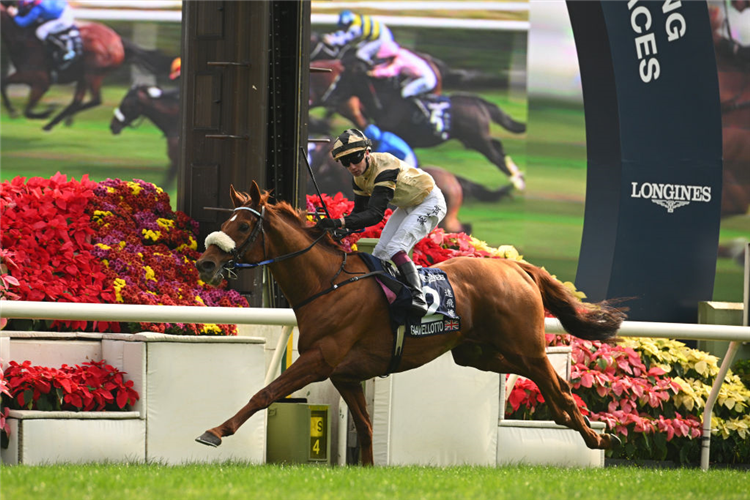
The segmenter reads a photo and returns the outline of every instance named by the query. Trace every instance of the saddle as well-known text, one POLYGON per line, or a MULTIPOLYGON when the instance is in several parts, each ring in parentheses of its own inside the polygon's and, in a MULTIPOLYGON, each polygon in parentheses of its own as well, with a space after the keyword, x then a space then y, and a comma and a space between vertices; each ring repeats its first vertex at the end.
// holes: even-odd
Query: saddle
POLYGON ((447 276, 443 270, 436 268, 418 268, 419 273, 429 312, 422 318, 411 315, 411 294, 408 288, 401 280, 400 274, 390 262, 383 261, 365 253, 359 253, 371 272, 382 271, 383 273, 376 278, 388 300, 391 328, 394 335, 394 349, 386 376, 396 370, 400 362, 404 336, 422 337, 442 334, 460 330, 460 319, 455 310, 455 296, 447 276))
POLYGON ((63 73, 72 67, 74 63, 80 60, 83 55, 83 41, 79 30, 75 26, 68 29, 55 33, 50 33, 47 38, 47 46, 48 55, 53 67, 53 71, 59 73, 63 73))
POLYGON ((426 95, 419 97, 412 97, 407 100, 413 111, 411 114, 411 121, 414 126, 426 131, 438 138, 446 141, 450 137, 451 123, 451 99, 446 96, 426 95))

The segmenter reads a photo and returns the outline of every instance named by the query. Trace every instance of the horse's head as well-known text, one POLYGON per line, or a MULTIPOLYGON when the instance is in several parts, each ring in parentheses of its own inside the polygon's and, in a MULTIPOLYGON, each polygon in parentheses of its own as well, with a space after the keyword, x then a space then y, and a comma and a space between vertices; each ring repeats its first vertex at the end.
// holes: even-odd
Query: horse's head
POLYGON ((145 85, 136 85, 131 88, 123 99, 118 107, 114 110, 114 115, 110 124, 110 129, 112 133, 116 135, 120 133, 123 128, 130 125, 143 114, 144 103, 149 101, 153 98, 159 98, 162 94, 162 90, 157 87, 145 85))
POLYGON ((263 225, 268 194, 261 194, 257 183, 253 181, 249 194, 237 192, 231 185, 230 194, 235 208, 230 218, 222 224, 220 231, 216 231, 208 235, 205 242, 206 250, 196 262, 196 266, 199 271, 201 280, 211 285, 218 285, 224 278, 224 270, 231 271, 232 263, 249 262, 257 262, 264 258, 264 242, 265 238, 263 225))

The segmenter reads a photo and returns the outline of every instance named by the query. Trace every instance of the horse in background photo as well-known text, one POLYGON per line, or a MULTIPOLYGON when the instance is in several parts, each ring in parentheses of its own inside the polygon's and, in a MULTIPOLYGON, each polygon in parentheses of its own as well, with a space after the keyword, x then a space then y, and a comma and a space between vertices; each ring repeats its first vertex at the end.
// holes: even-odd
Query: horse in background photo
POLYGON ((146 117, 163 132, 167 140, 167 152, 170 162, 169 168, 164 181, 162 187, 170 187, 175 181, 178 169, 180 154, 180 102, 178 90, 163 91, 160 87, 145 85, 135 85, 130 89, 114 112, 110 127, 112 134, 117 135, 126 127, 133 126, 133 122, 139 118, 146 117))
POLYGON ((457 139, 468 149, 479 152, 510 178, 518 189, 522 189, 524 185, 523 179, 516 165, 506 153, 500 140, 490 135, 490 124, 494 122, 512 133, 521 134, 526 131, 526 125, 515 120, 496 105, 475 94, 462 93, 418 99, 402 99, 399 86, 390 79, 377 79, 369 77, 358 63, 347 64, 337 60, 316 62, 316 66, 332 68, 332 73, 312 73, 310 80, 310 107, 324 106, 337 112, 350 121, 358 128, 363 129, 371 122, 403 139, 413 148, 427 148, 436 146, 450 139, 457 139), (431 118, 428 120, 420 106, 430 111, 431 118), (444 124, 444 131, 435 127, 438 120, 444 124), (331 83, 325 81, 328 75, 334 75, 331 83))
POLYGON ((398 365, 392 365, 394 341, 387 300, 377 281, 362 276, 370 272, 361 253, 345 254, 324 231, 308 225, 306 215, 282 201, 272 206, 253 180, 249 194, 229 190, 235 210, 220 230, 207 237, 207 248, 196 262, 202 281, 218 286, 233 263, 265 263, 294 310, 299 330, 299 358, 225 422, 204 432, 196 441, 213 447, 220 446, 223 438, 235 434, 250 416, 311 383, 330 379, 351 410, 358 435, 363 465, 373 465, 372 424, 367 412, 362 380, 417 368, 450 351, 456 364, 497 373, 515 373, 536 382, 557 424, 576 430, 590 449, 610 449, 620 440, 612 434, 597 434, 579 410, 568 383, 558 375, 546 355, 545 310, 556 316, 568 332, 582 339, 614 342, 625 313, 605 302, 590 304, 579 302, 568 289, 543 269, 524 262, 506 259, 456 257, 431 267, 442 270, 451 284, 455 311, 460 318, 458 329, 431 336, 405 336, 398 365))
POLYGON ((7 86, 15 84, 25 84, 31 88, 23 115, 30 119, 47 119, 56 109, 52 106, 41 112, 34 112, 35 108, 52 84, 76 83, 73 101, 42 128, 48 132, 57 124, 82 111, 102 104, 101 89, 105 76, 127 62, 131 62, 156 75, 162 74, 167 75, 172 58, 156 50, 146 50, 121 37, 113 29, 98 23, 77 23, 83 43, 83 57, 59 74, 57 81, 52 81, 51 72, 53 68, 42 42, 35 36, 33 28, 21 28, 15 23, 4 4, 0 4, 0 28, 2 32, 2 39, 14 68, 15 72, 2 78, 0 92, 4 106, 13 118, 18 114, 7 95, 7 86), (88 102, 83 102, 87 93, 91 96, 88 102))

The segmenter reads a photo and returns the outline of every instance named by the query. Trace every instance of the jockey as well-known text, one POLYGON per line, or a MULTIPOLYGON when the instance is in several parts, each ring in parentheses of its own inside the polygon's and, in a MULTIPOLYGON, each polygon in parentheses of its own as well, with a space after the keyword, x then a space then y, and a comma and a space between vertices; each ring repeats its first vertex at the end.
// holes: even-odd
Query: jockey
POLYGON ((36 23, 40 23, 35 32, 38 39, 47 44, 48 48, 54 46, 62 51, 62 62, 73 60, 76 54, 72 41, 69 37, 66 41, 60 40, 59 35, 74 28, 74 18, 73 13, 66 0, 18 0, 18 14, 12 14, 17 25, 24 28, 36 23))
POLYGON ((402 139, 398 136, 390 132, 383 131, 374 124, 370 124, 365 128, 364 133, 367 138, 371 140, 373 151, 379 153, 389 153, 408 164, 418 168, 418 160, 412 148, 402 139))
POLYGON ((355 205, 351 215, 338 219, 324 218, 317 223, 317 227, 326 230, 338 228, 360 229, 377 224, 382 220, 389 202, 397 207, 390 217, 373 252, 374 257, 384 260, 390 259, 398 268, 412 295, 411 311, 421 317, 426 313, 427 307, 419 276, 415 265, 408 255, 414 245, 429 234, 445 216, 447 211, 445 200, 442 193, 428 173, 409 165, 388 153, 371 153, 372 142, 358 129, 348 129, 337 138, 332 149, 332 156, 346 168, 353 177, 353 187, 355 195, 355 205))
POLYGON ((383 43, 395 43, 391 31, 386 25, 370 16, 355 14, 349 10, 345 10, 340 13, 338 23, 339 31, 325 35, 323 39, 324 43, 330 46, 341 47, 352 45, 356 47, 356 54, 357 58, 366 62, 370 65, 374 64, 373 60, 383 43))
POLYGON ((175 80, 180 77, 181 73, 181 59, 182 58, 178 57, 173 60, 173 61, 171 65, 171 70, 169 78, 172 80, 175 80))
MULTIPOLYGON (((721 3, 711 1, 709 4, 709 14, 711 25, 713 29, 713 38, 717 53, 722 53, 730 56, 745 64, 750 63, 750 46, 744 45, 735 40, 730 28, 728 19, 727 4, 722 1, 721 3)), ((734 9, 741 13, 750 6, 750 0, 732 0, 731 5, 734 9)))
POLYGON ((401 92, 403 98, 415 97, 429 93, 436 88, 438 81, 437 76, 429 63, 409 50, 403 48, 394 43, 384 43, 377 54, 377 58, 390 61, 384 64, 376 66, 367 73, 373 77, 378 78, 405 77, 401 92))

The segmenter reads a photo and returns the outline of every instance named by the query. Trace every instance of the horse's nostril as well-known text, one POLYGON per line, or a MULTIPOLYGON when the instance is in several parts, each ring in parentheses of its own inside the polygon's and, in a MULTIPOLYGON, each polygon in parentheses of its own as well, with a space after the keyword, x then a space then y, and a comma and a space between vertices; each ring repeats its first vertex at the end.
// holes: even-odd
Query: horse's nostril
POLYGON ((206 272, 211 272, 215 267, 214 263, 210 261, 197 261, 196 264, 197 269, 201 272, 208 273, 206 272))

